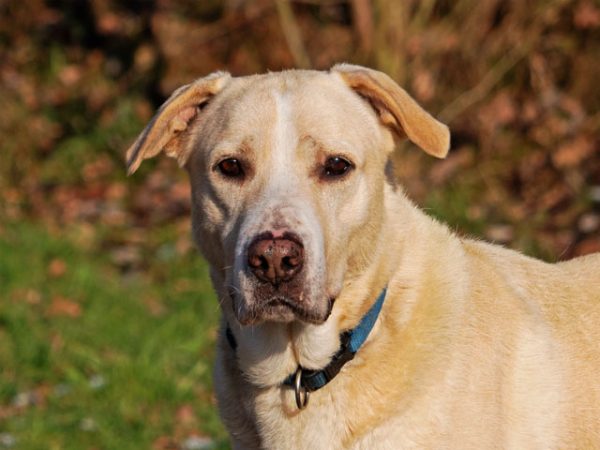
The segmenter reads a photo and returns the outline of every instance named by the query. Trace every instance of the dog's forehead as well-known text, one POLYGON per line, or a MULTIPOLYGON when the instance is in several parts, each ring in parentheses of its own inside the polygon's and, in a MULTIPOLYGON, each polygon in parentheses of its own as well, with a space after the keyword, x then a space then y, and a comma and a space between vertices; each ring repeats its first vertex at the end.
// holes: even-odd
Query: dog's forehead
POLYGON ((333 75, 327 72, 314 71, 308 70, 290 70, 281 72, 272 72, 264 74, 234 78, 226 89, 234 91, 238 94, 238 99, 247 99, 251 101, 255 101, 259 99, 265 100, 277 93, 281 94, 311 96, 318 92, 329 91, 347 91, 346 87, 337 75, 333 75))
POLYGON ((222 128, 225 135, 262 137, 269 140, 275 125, 285 119, 295 130, 299 137, 310 136, 326 140, 336 140, 343 139, 349 142, 355 141, 361 147, 364 141, 371 141, 380 134, 380 128, 375 114, 368 104, 350 89, 337 75, 324 72, 295 70, 233 79, 218 100, 219 118, 215 125, 222 128))

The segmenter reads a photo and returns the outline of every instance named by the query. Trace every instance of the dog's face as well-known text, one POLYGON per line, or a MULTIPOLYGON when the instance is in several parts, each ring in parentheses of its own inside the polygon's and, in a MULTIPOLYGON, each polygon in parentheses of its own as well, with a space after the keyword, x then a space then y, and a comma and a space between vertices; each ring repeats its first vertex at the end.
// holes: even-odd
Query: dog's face
POLYGON ((165 104, 128 153, 130 170, 134 171, 142 160, 163 150, 177 158, 191 176, 194 238, 211 265, 213 278, 224 307, 243 325, 266 321, 323 323, 327 319, 345 281, 353 275, 346 269, 365 267, 369 260, 369 243, 376 241, 384 210, 382 206, 386 165, 393 146, 393 131, 406 135, 430 153, 443 157, 448 147, 447 129, 428 115, 385 75, 355 66, 338 66, 330 72, 294 71, 231 79, 227 74, 218 73, 180 89, 165 104))
POLYGON ((207 107, 205 128, 212 132, 199 134, 196 147, 187 164, 191 177, 194 209, 193 219, 200 245, 224 281, 237 319, 243 324, 265 321, 292 321, 297 319, 317 323, 325 321, 342 286, 347 260, 358 233, 372 234, 377 232, 376 202, 381 201, 382 177, 372 177, 373 173, 382 173, 386 155, 376 149, 391 146, 383 142, 386 136, 371 108, 338 79, 323 73, 288 72, 235 80, 207 107))

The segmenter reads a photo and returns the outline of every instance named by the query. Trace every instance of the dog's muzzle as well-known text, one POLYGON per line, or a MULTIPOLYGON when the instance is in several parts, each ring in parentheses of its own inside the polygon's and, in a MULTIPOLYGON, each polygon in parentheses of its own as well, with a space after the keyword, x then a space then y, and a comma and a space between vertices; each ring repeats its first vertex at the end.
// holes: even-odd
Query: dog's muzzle
POLYGON ((275 230, 263 232, 255 236, 245 248, 244 267, 242 271, 242 288, 238 295, 233 292, 234 304, 234 311, 239 322, 244 325, 255 324, 266 321, 289 322, 300 320, 311 323, 321 323, 327 319, 331 310, 328 300, 314 295, 311 291, 312 286, 308 278, 309 257, 302 239, 296 234, 290 231, 275 230))

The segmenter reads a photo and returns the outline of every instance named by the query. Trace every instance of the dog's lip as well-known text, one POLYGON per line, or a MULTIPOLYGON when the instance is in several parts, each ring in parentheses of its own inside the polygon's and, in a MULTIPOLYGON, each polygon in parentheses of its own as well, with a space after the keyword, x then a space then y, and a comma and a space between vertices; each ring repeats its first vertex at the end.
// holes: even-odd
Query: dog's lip
POLYGON ((267 309, 284 308, 288 308, 296 316, 300 319, 306 321, 313 323, 317 322, 320 323, 324 322, 330 313, 330 308, 328 305, 328 310, 325 318, 323 319, 318 318, 307 309, 300 306, 293 300, 286 297, 275 297, 269 301, 263 308, 267 309))
POLYGON ((315 313, 314 310, 300 306, 294 300, 284 296, 275 296, 270 299, 248 310, 242 310, 234 306, 234 314, 237 320, 243 325, 255 325, 264 322, 279 322, 288 323, 296 320, 317 325, 325 323, 331 314, 335 298, 329 298, 327 302, 327 309, 324 315, 315 313))

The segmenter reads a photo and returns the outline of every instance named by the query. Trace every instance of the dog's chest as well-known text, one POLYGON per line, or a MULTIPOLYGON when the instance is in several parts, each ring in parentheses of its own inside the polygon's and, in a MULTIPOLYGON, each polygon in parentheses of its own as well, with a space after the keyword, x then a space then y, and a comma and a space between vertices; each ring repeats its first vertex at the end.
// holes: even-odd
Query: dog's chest
POLYGON ((325 392, 316 392, 312 394, 307 407, 303 410, 298 409, 295 402, 293 389, 274 388, 264 391, 258 395, 255 400, 258 428, 264 448, 273 449, 285 448, 328 449, 340 449, 345 447, 341 444, 348 432, 345 428, 343 416, 340 412, 336 410, 335 403, 325 392), (329 405, 323 404, 327 395, 329 405))
MULTIPOLYGON (((293 448, 298 449, 351 449, 355 450, 378 449, 394 449, 413 448, 420 437, 413 435, 415 429, 419 429, 419 436, 430 435, 423 426, 425 421, 421 421, 420 427, 414 426, 407 426, 406 417, 380 418, 374 417, 367 423, 359 423, 354 419, 361 414, 361 410, 370 408, 358 399, 353 403, 347 393, 336 389, 329 389, 312 393, 308 406, 303 410, 298 410, 295 403, 293 390, 275 388, 258 394, 255 400, 257 423, 263 447, 269 449, 293 448), (347 405, 352 405, 349 411, 347 405)), ((437 430, 433 425, 429 430, 434 434, 437 430)))

